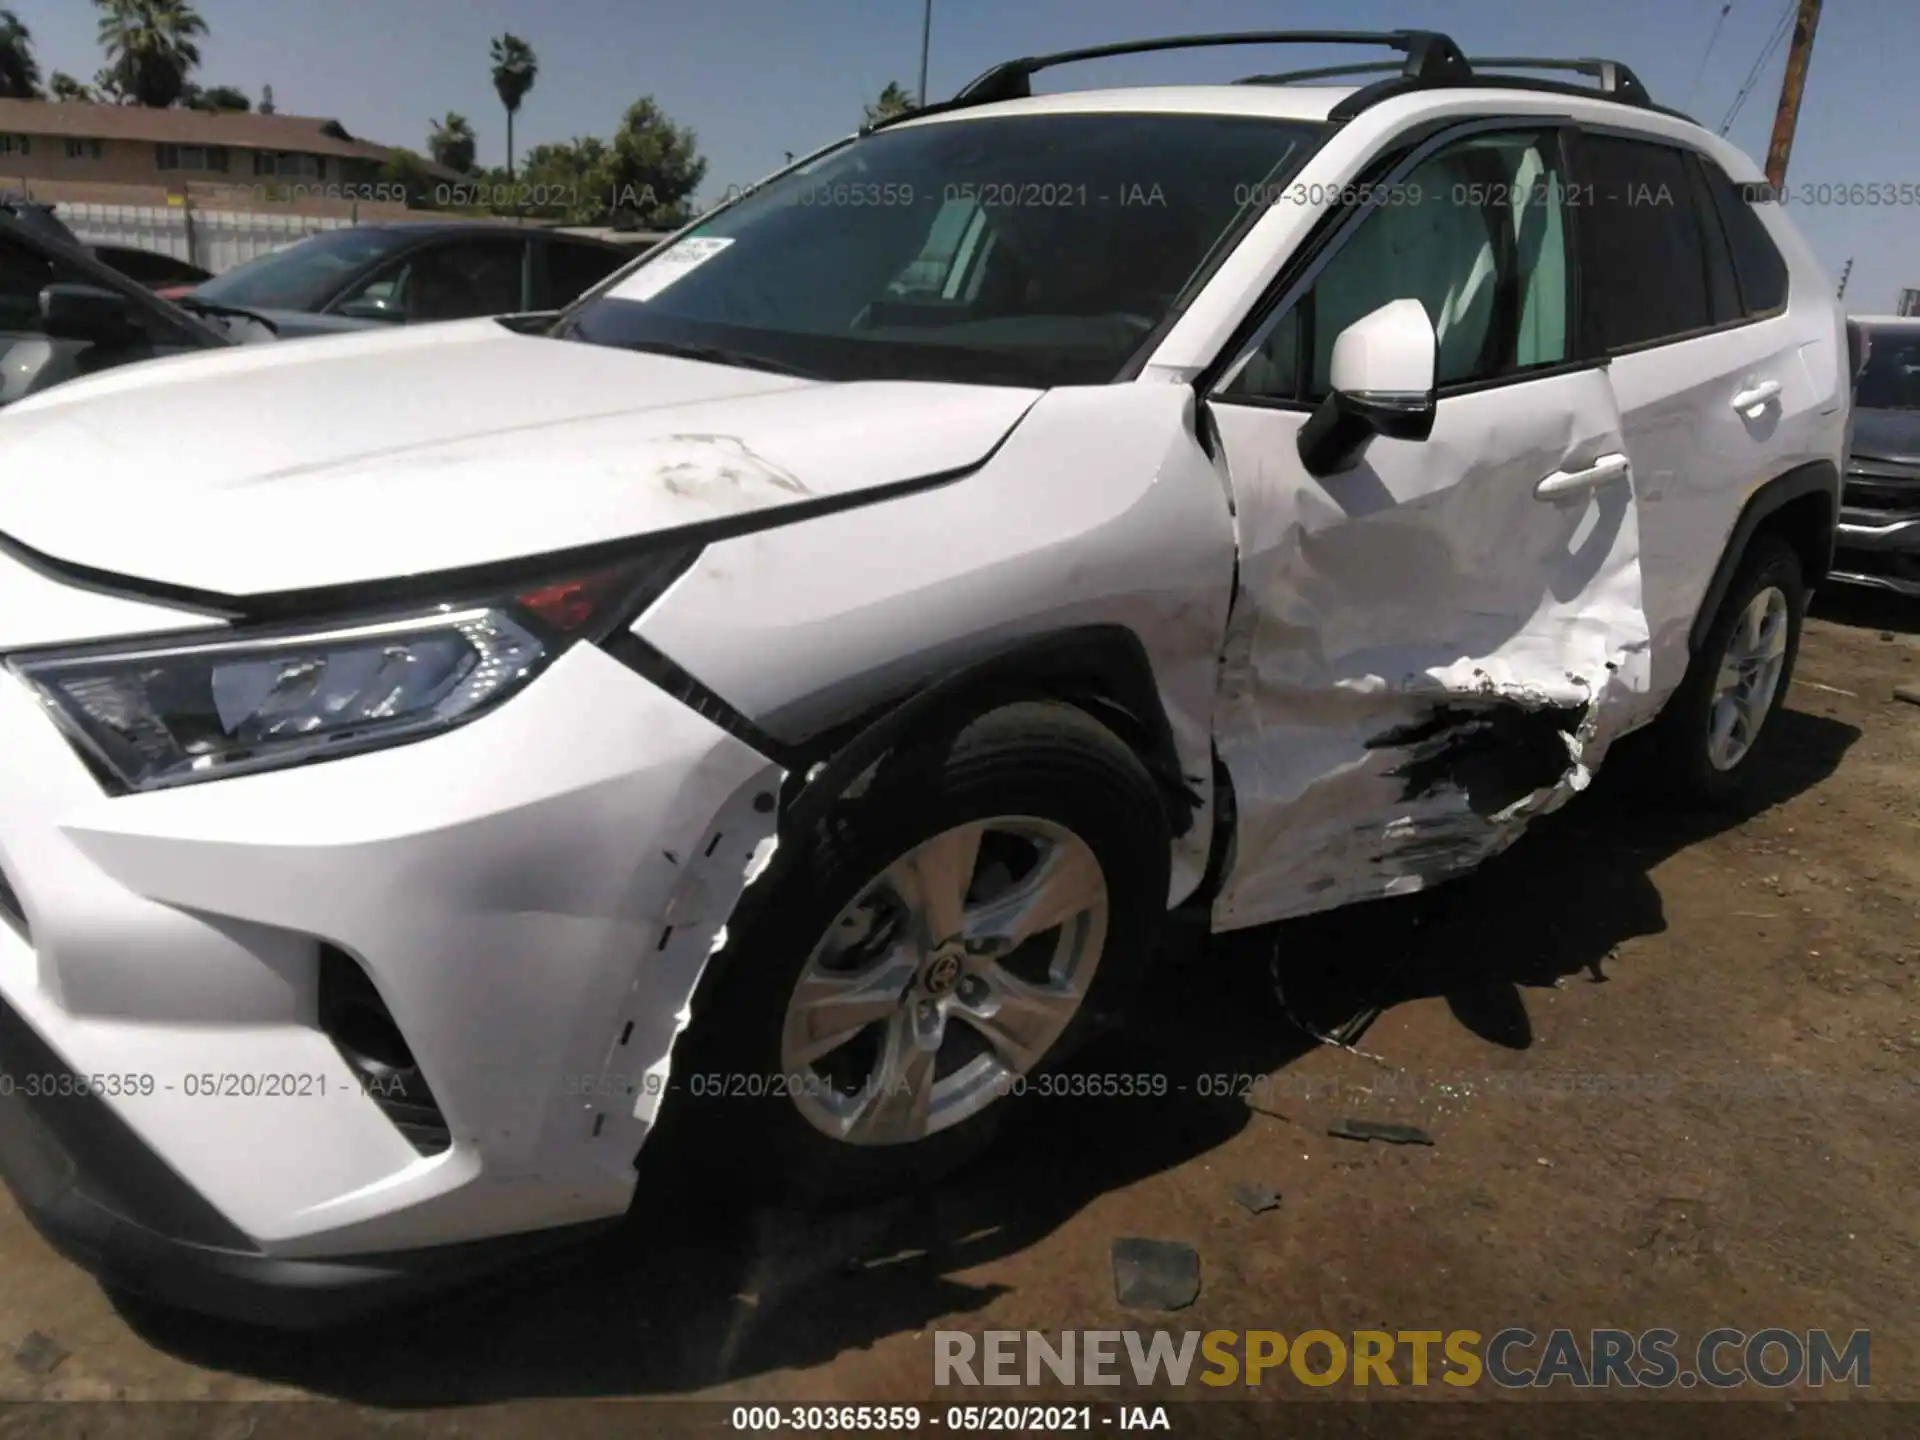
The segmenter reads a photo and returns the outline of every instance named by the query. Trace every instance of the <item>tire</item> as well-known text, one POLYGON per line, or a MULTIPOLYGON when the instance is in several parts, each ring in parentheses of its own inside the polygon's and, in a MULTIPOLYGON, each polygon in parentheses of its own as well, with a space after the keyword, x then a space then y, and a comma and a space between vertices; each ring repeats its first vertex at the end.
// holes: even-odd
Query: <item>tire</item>
POLYGON ((1774 718, 1786 699, 1796 661, 1808 599, 1800 560, 1793 548, 1778 536, 1762 533, 1754 537, 1682 683, 1666 705, 1652 733, 1651 767, 1667 799, 1694 805, 1726 805, 1742 798, 1754 776, 1764 770, 1779 728, 1774 718), (1770 593, 1784 604, 1778 668, 1762 702, 1754 695, 1747 723, 1737 728, 1747 739, 1736 755, 1716 751, 1714 736, 1723 672, 1737 637, 1747 638, 1750 613, 1770 593))
MULTIPOLYGON (((746 906, 699 999, 663 1119, 679 1157, 749 1202, 803 1203, 916 1189, 954 1170, 983 1151, 1033 1075, 1057 1068, 1096 1033, 1116 1023, 1154 948, 1169 889, 1170 837, 1160 790, 1132 750, 1084 712, 1055 702, 1021 702, 991 711, 943 737, 921 738, 882 764, 859 797, 840 801, 810 835, 784 837, 765 898, 746 906), (1032 891, 1043 873, 1105 899, 1086 911, 1005 954, 983 956, 924 943, 936 925, 903 896, 924 882, 903 857, 961 855, 973 834, 981 834, 972 895, 1012 880, 1003 907, 1032 891), (1008 1063, 971 1023, 976 1004, 1016 1018, 1039 1013, 1007 1006, 1009 975, 1054 988, 1053 971, 1063 966, 1060 993, 1079 992, 1078 1008, 1024 1070, 1008 1063), (912 1055, 910 1013, 940 1032, 935 1079, 919 1139, 912 1112, 877 1108, 923 1091, 878 1080, 890 1054, 912 1055), (809 1050, 841 1032, 845 1011, 802 1010, 795 1000, 856 977, 879 976, 861 1001, 895 1008, 826 1055, 809 1059, 809 1050), (888 1001, 905 976, 904 1000, 888 1001)), ((969 930, 984 931, 996 912, 976 898, 966 912, 969 930)))

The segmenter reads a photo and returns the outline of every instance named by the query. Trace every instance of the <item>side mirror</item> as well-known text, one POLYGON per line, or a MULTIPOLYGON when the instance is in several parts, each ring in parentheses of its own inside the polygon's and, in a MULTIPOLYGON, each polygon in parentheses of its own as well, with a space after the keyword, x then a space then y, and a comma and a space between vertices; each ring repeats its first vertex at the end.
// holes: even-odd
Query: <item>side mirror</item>
POLYGON ((1431 435, 1436 407, 1434 388, 1437 341, 1423 304, 1413 299, 1398 299, 1383 306, 1347 327, 1335 340, 1330 363, 1330 393, 1302 427, 1297 440, 1300 457, 1311 475, 1327 476, 1354 468, 1374 436, 1423 442, 1431 435))
POLYGON ((61 282, 44 286, 39 295, 39 308, 43 329, 50 338, 102 344, 123 344, 143 337, 144 332, 138 322, 129 298, 113 290, 85 284, 61 282))

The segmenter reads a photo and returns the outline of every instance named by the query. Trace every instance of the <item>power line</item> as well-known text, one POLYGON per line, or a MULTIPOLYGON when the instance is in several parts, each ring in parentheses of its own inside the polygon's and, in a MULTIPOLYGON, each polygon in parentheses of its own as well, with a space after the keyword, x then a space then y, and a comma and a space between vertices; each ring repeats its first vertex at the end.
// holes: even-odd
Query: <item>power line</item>
POLYGON ((1727 134, 1771 57, 1791 32, 1798 8, 1797 0, 1788 0, 1781 18, 1763 50, 1754 63, 1719 127, 1718 134, 1723 137, 1727 134))
POLYGON ((1697 90, 1722 28, 1732 7, 1732 0, 1725 0, 1720 9, 1719 15, 1688 91, 1682 108, 1690 107, 1693 97, 1697 90))

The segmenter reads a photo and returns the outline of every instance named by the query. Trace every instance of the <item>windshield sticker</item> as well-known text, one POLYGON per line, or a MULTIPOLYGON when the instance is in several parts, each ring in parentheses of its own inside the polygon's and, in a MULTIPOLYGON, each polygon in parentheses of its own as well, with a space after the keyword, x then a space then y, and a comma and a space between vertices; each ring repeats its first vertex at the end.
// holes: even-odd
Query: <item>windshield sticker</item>
POLYGON ((679 242, 638 269, 632 277, 609 293, 610 298, 639 301, 650 299, 732 244, 732 237, 690 237, 679 242))

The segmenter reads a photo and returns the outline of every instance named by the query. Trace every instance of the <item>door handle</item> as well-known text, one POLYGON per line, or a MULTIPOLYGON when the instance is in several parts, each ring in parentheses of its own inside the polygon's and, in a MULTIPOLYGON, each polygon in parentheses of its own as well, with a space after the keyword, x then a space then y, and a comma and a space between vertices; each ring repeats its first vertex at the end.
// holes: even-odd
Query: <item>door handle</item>
POLYGON ((1780 382, 1773 380, 1750 384, 1735 394, 1731 402, 1732 407, 1749 419, 1758 419, 1768 404, 1778 398, 1782 390, 1780 382))
POLYGON ((1574 471, 1560 470, 1542 479, 1535 488, 1536 499, 1555 501, 1584 494, 1610 481, 1627 476, 1630 472, 1630 462, 1627 455, 1616 453, 1601 457, 1590 467, 1574 471))

